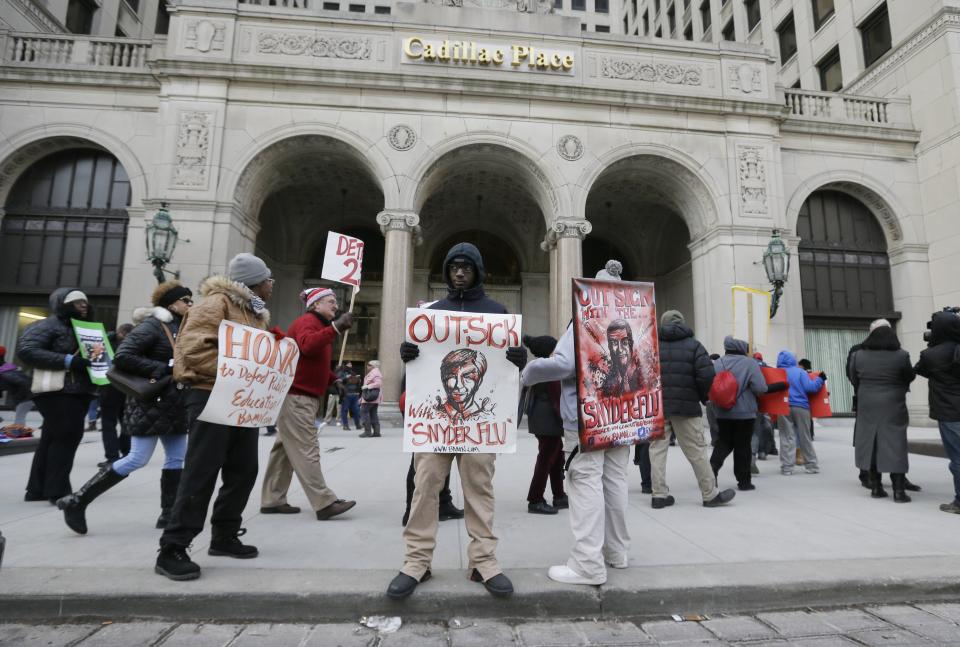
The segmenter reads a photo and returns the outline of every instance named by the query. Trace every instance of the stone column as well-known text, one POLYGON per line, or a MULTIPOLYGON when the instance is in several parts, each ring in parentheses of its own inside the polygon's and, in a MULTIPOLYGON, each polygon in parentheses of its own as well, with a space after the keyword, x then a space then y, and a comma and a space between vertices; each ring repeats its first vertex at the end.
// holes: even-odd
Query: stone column
POLYGON ((592 225, 587 220, 559 220, 552 224, 541 246, 542 250, 551 252, 550 309, 550 322, 553 335, 559 337, 565 329, 572 315, 570 285, 571 279, 583 276, 581 249, 582 240, 592 229, 592 225))
POLYGON ((384 379, 383 395, 385 401, 396 402, 399 397, 404 368, 399 356, 399 346, 404 339, 405 310, 411 302, 413 267, 413 248, 415 240, 419 238, 419 215, 404 211, 384 211, 377 215, 377 221, 386 239, 380 321, 379 358, 384 379))

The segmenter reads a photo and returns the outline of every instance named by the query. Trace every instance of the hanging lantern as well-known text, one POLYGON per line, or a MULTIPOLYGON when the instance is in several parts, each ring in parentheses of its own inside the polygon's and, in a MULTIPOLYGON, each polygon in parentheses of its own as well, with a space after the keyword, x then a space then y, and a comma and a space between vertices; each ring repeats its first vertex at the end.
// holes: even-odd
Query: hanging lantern
POLYGON ((178 239, 178 231, 173 225, 166 203, 164 202, 145 230, 147 258, 154 267, 154 275, 161 284, 164 280, 165 266, 172 258, 178 239))
POLYGON ((768 280, 774 287, 770 308, 770 318, 774 317, 777 311, 784 284, 788 281, 790 254, 785 244, 781 238, 778 230, 773 230, 772 236, 763 255, 763 264, 768 280))

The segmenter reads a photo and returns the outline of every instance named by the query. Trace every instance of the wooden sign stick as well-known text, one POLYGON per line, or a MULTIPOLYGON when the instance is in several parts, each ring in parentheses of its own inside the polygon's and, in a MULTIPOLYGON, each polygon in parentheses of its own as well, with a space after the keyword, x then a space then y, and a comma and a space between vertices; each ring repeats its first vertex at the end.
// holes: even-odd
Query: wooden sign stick
MULTIPOLYGON (((343 336, 342 345, 339 357, 338 367, 343 365, 344 356, 348 337, 350 331, 348 329, 343 336)), ((353 289, 351 297, 349 309, 348 311, 352 313, 354 307, 355 297, 359 289, 353 289)))

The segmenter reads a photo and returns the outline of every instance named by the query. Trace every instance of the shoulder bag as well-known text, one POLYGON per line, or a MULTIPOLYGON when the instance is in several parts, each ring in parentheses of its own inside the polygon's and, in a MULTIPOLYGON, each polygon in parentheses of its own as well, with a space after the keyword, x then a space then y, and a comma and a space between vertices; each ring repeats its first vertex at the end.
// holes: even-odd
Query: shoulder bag
MULTIPOLYGON (((121 370, 114 365, 107 371, 106 376, 115 388, 126 395, 142 401, 150 401, 154 399, 168 387, 173 380, 172 375, 167 375, 157 379, 132 374, 121 370)), ((165 323, 159 322, 172 348, 174 347, 174 339, 165 323)))

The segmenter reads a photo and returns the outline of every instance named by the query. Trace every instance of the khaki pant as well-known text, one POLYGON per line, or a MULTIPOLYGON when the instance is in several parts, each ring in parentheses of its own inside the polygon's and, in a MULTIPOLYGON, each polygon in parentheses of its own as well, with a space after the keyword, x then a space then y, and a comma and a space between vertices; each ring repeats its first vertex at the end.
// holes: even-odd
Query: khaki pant
POLYGON ((708 443, 704 435, 700 417, 672 416, 665 419, 665 432, 664 439, 650 442, 650 455, 653 498, 666 497, 669 492, 666 482, 666 470, 667 454, 671 432, 675 433, 677 442, 694 471, 704 502, 715 498, 719 492, 716 482, 716 478, 710 465, 708 443))
POLYGON ((285 503, 292 476, 295 471, 313 510, 319 511, 337 500, 337 496, 327 486, 322 474, 315 422, 321 400, 310 396, 289 394, 283 403, 277 422, 277 436, 270 453, 263 483, 261 506, 266 507, 275 507, 285 503))
POLYGON ((400 571, 418 580, 430 567, 435 546, 438 527, 439 494, 456 457, 464 496, 465 525, 471 540, 467 549, 469 570, 476 568, 484 580, 502 572, 495 555, 498 540, 493 531, 495 501, 492 480, 494 475, 496 454, 485 453, 469 454, 440 454, 416 453, 415 458, 415 487, 409 519, 403 533, 406 546, 405 561, 400 571))

